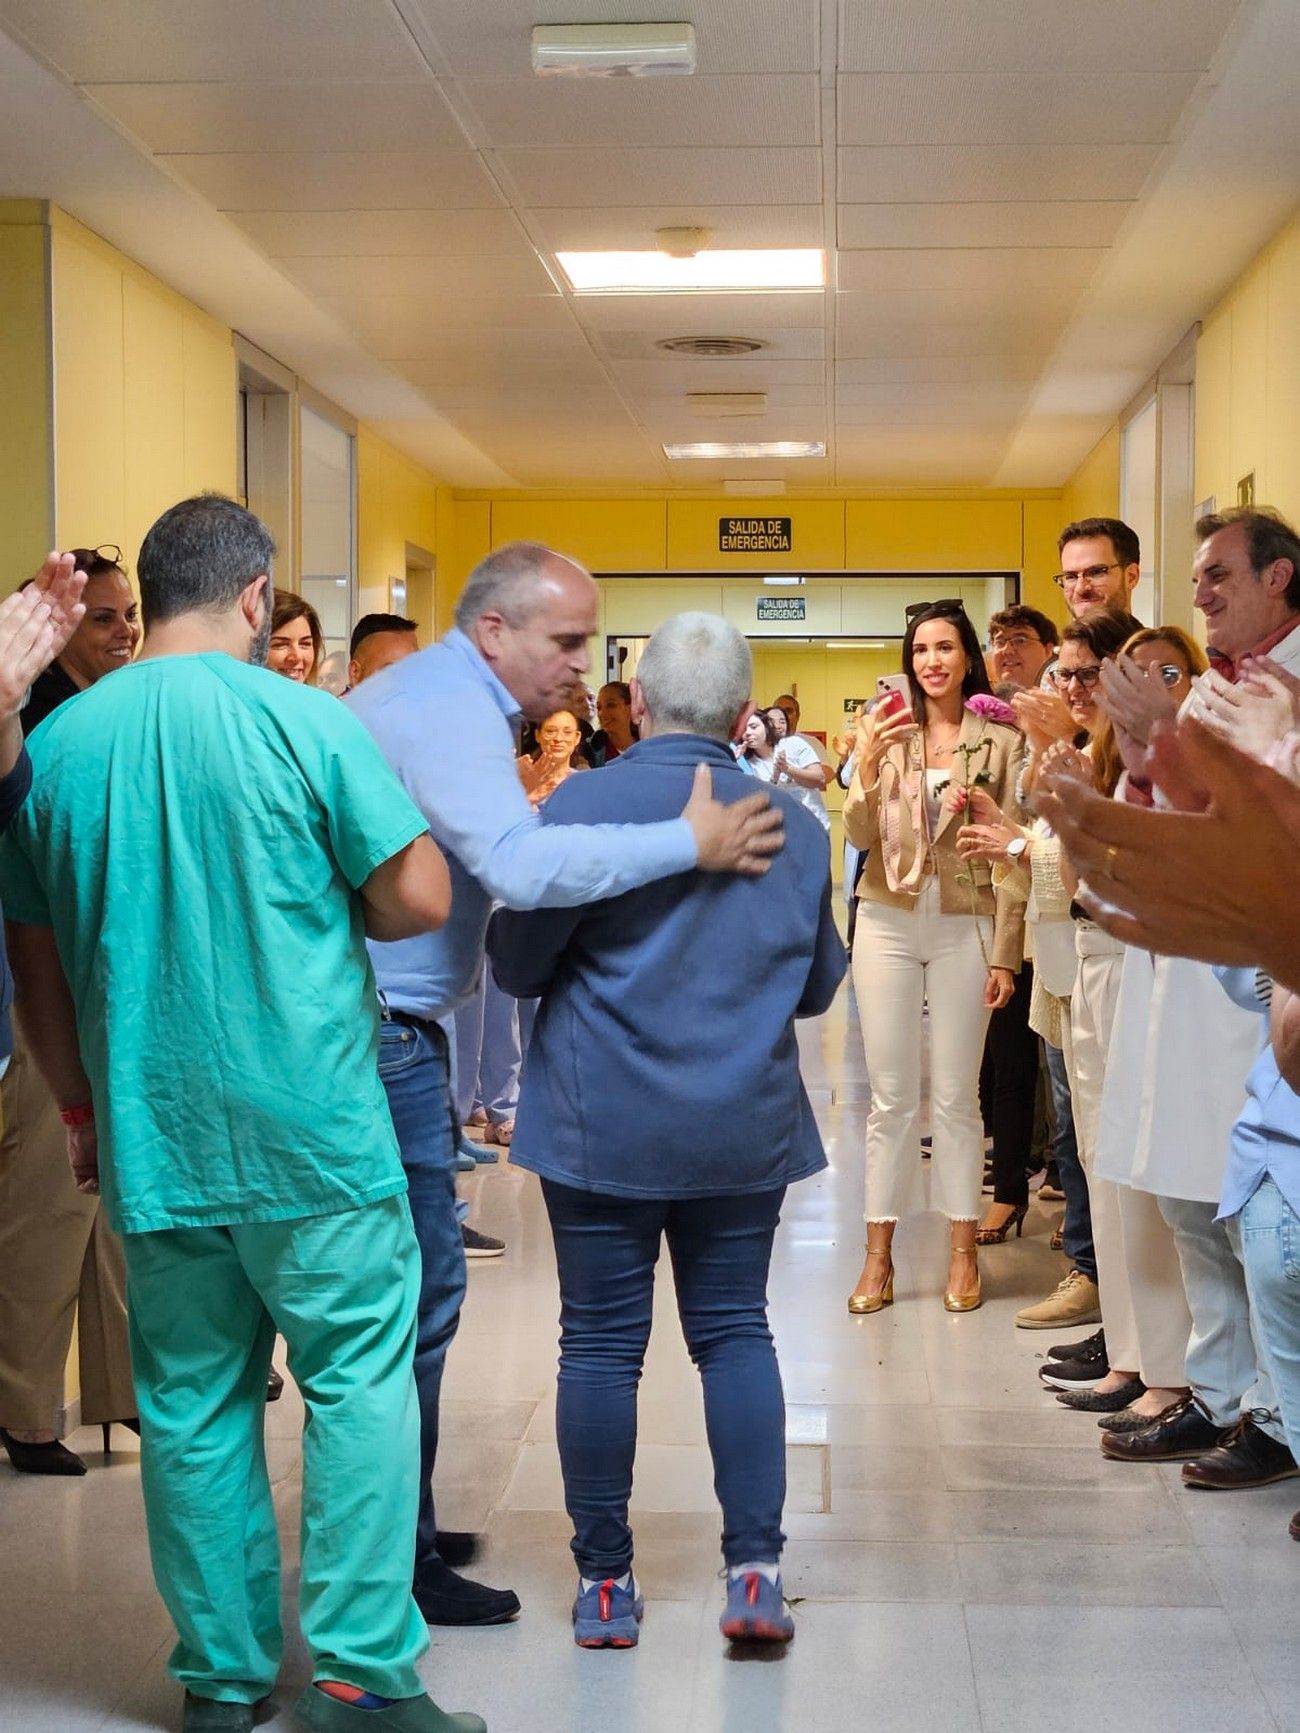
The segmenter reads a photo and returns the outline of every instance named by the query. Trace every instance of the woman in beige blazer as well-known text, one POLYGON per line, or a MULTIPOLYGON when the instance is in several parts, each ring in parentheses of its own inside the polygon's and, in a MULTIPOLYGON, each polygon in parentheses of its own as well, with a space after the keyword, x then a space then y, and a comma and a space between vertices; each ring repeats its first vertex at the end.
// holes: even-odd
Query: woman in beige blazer
POLYGON ((866 1151, 866 1260, 848 1305, 854 1314, 871 1313, 893 1302, 893 1228, 911 1206, 920 1169, 919 1119, 924 1008, 929 1010, 932 1127, 931 1204, 950 1219, 952 1245, 943 1305, 952 1312, 971 1311, 981 1303, 976 1247, 983 1162, 983 1130, 978 1101, 978 1077, 989 1015, 1009 1000, 1022 959, 1023 903, 994 889, 987 865, 967 866, 955 849, 969 787, 979 786, 1012 809, 1023 753, 1018 730, 979 712, 981 695, 994 707, 978 638, 961 606, 938 604, 913 618, 902 645, 911 705, 893 712, 886 701, 860 723, 857 766, 842 810, 845 835, 868 859, 860 885, 853 974, 872 1096, 866 1151))

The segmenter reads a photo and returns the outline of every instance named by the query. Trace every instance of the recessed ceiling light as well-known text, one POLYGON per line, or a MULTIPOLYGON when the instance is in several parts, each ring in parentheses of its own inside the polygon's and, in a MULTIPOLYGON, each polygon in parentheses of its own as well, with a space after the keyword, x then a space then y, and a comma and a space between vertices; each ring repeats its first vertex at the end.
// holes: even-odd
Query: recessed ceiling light
POLYGON ((658 23, 570 24, 534 26, 531 38, 533 72, 541 76, 648 76, 670 74, 689 75, 696 70, 696 46, 693 25, 683 22, 658 23))
POLYGON ((774 586, 802 586, 805 582, 805 578, 801 575, 772 574, 764 576, 762 580, 765 585, 774 586))
POLYGON ((824 458, 826 453, 825 441, 820 440, 804 441, 736 442, 698 442, 664 443, 663 450, 668 459, 742 460, 824 458))
POLYGON ((674 256, 658 250, 611 252, 558 252, 556 257, 575 294, 749 292, 822 289, 825 282, 825 254, 819 249, 784 249, 712 249, 687 256, 674 256))
POLYGON ((883 642, 855 640, 851 641, 832 641, 828 640, 825 647, 829 650, 846 650, 859 651, 882 650, 886 647, 883 642))

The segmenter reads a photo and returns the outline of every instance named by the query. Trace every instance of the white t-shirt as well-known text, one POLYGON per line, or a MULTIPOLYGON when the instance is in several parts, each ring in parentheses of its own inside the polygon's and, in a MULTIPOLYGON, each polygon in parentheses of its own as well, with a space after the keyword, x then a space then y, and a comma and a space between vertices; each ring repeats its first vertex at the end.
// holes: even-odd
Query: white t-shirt
MULTIPOLYGON (((821 767, 824 761, 815 744, 801 734, 796 734, 776 743, 776 753, 783 753, 788 766, 794 768, 821 767)), ((826 830, 830 831, 830 819, 825 806, 824 794, 821 788, 806 788, 783 778, 780 785, 804 804, 826 830)), ((770 768, 767 779, 771 779, 770 768)))

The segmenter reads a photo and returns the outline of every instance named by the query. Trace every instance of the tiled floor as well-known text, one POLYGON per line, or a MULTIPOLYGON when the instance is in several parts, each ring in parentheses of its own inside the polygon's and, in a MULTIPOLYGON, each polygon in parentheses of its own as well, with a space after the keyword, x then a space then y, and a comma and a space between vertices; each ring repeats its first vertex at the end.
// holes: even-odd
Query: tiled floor
MULTIPOLYGON (((848 990, 830 1016, 805 1032, 805 1068, 829 1145, 830 1171, 791 1194, 778 1242, 771 1297, 789 1404, 790 1483, 785 1579, 799 1629, 789 1653, 765 1662, 732 1656, 717 1634, 719 1556, 699 1393, 665 1286, 643 1387, 635 1521, 647 1613, 639 1650, 589 1654, 573 1648, 567 1620, 573 1585, 554 1443, 555 1287, 549 1241, 534 1181, 502 1164, 468 1180, 478 1222, 510 1241, 505 1260, 473 1265, 465 1319, 449 1365, 439 1508, 445 1525, 486 1531, 482 1579, 519 1590, 525 1613, 514 1626, 464 1634, 436 1630, 424 1673, 439 1702, 482 1712, 493 1733, 955 1733, 1074 1733, 1103 1725, 1115 1733, 1300 1733, 1300 1550, 1285 1532, 1300 1482, 1234 1495, 1183 1492, 1176 1471, 1105 1463, 1091 1419, 1060 1409, 1034 1375, 1051 1335, 1015 1331, 1013 1310, 1050 1288, 1062 1266, 1046 1245, 1052 1221, 1036 1207, 1027 1238, 982 1255, 987 1304, 974 1315, 950 1317, 939 1306, 944 1267, 941 1224, 922 1216, 899 1232, 898 1304, 876 1318, 850 1319, 843 1304, 859 1269, 865 1075, 848 990)), ((0 1729, 26 1733, 114 1732, 176 1725, 177 1693, 163 1673, 169 1629, 150 1585, 133 1440, 118 1432, 122 1447, 106 1464, 89 1432, 72 1439, 92 1464, 81 1482, 26 1480, 0 1468, 0 1729)), ((267 1420, 285 1536, 296 1526, 298 1407, 291 1387, 267 1420)), ((287 1656, 274 1727, 306 1674, 300 1647, 287 1656)))

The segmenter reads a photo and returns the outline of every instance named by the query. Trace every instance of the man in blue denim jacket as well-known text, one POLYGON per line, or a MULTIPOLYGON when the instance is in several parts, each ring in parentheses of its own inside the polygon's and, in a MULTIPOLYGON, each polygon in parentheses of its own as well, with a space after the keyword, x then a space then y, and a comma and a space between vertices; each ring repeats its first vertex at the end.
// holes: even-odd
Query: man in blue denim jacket
MULTIPOLYGON (((766 1314, 768 1265, 786 1186, 826 1166, 821 1141, 800 1075, 794 1020, 826 1011, 845 972, 845 953, 832 919, 828 835, 809 811, 779 791, 788 841, 765 878, 710 877, 692 869, 580 906, 494 916, 488 953, 501 986, 520 997, 542 996, 521 1094, 510 1160, 540 1174, 559 1267, 562 1324, 556 1430, 580 1583, 572 1617, 579 1647, 632 1647, 643 1608, 632 1572, 632 1535, 627 1519, 636 1441, 636 1391, 651 1324, 655 1264, 666 1236, 687 1346, 701 1373, 729 1581, 723 1635, 784 1642, 793 1634, 779 1578, 785 1474, 783 1392, 766 1314)), ((718 616, 688 612, 669 621, 649 640, 633 683, 633 710, 642 738, 607 769, 565 782, 542 808, 543 825, 560 834, 593 825, 653 826, 679 811, 703 765, 720 800, 741 800, 751 786, 727 745, 751 709, 752 658, 742 636, 718 616)))

